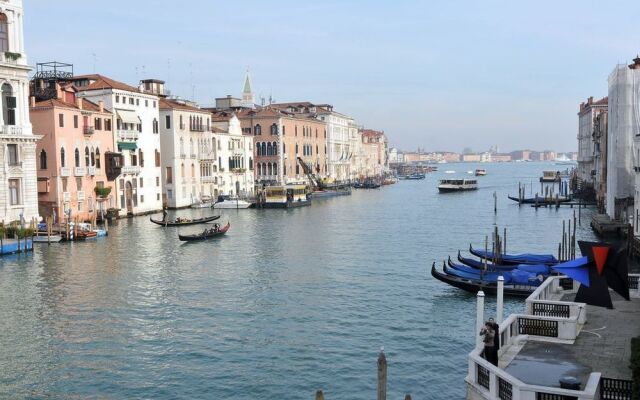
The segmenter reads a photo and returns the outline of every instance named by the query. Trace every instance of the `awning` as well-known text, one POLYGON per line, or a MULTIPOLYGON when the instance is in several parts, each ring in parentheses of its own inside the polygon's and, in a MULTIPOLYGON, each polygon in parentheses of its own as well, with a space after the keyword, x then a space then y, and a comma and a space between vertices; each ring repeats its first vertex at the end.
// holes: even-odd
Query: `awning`
POLYGON ((117 145, 119 150, 135 150, 137 149, 137 145, 136 142, 118 142, 117 145))
POLYGON ((135 124, 139 124, 140 120, 137 115, 134 111, 116 109, 116 113, 117 113, 119 119, 124 123, 135 124))

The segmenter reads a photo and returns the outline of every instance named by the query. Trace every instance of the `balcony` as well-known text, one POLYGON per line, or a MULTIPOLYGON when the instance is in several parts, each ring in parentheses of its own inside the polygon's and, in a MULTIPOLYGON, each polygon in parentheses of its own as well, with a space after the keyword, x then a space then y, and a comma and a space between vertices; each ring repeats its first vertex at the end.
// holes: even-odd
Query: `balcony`
POLYGON ((139 132, 134 130, 117 130, 116 132, 118 141, 137 141, 139 136, 139 132))
POLYGON ((215 178, 211 176, 205 176, 201 177, 201 182, 206 183, 213 183, 215 180, 215 178))
POLYGON ((84 126, 83 128, 83 132, 85 135, 89 135, 94 133, 95 130, 94 127, 90 126, 84 126))
POLYGON ((203 126, 192 126, 194 127, 190 127, 190 131, 195 132, 203 132, 205 131, 205 127, 203 126))
POLYGON ((181 159, 185 159, 186 158, 186 154, 185 153, 181 153, 180 156, 181 159))
POLYGON ((121 169, 121 174, 139 174, 141 171, 141 167, 139 166, 123 166, 121 169))
POLYGON ((84 167, 76 167, 74 170, 74 176, 79 177, 85 176, 87 173, 87 169, 84 167))
POLYGON ((78 201, 84 201, 85 199, 85 192, 83 191, 78 191, 77 193, 77 197, 78 201))
POLYGON ((20 62, 22 58, 22 54, 20 53, 6 52, 0 52, 0 62, 7 64, 15 65, 19 65, 23 63, 21 62, 20 62))
POLYGON ((8 135, 21 135, 22 133, 22 127, 11 125, 3 125, 1 130, 1 134, 8 135))
POLYGON ((190 158, 195 159, 197 158, 197 154, 193 153, 191 153, 190 156, 190 158))
POLYGON ((88 167, 87 170, 89 176, 95 176, 96 174, 96 167, 88 167))
POLYGON ((70 202, 71 198, 70 192, 63 192, 63 201, 66 202, 70 202))
POLYGON ((61 167, 60 170, 60 176, 63 177, 69 177, 71 174, 70 168, 68 167, 61 167))

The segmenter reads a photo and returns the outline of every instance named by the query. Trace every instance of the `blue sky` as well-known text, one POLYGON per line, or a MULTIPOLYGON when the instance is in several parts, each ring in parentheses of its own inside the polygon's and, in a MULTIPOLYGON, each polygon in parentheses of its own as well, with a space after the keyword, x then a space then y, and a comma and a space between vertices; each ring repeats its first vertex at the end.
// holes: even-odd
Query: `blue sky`
POLYGON ((195 99, 202 105, 211 105, 215 97, 240 94, 245 69, 249 66, 256 95, 281 101, 308 101, 333 104, 336 110, 354 116, 361 125, 386 131, 392 145, 407 149, 447 150, 460 151, 466 146, 480 152, 495 144, 505 151, 519 148, 576 150, 577 106, 589 96, 599 98, 607 95, 607 76, 618 62, 627 63, 640 51, 640 1, 593 2, 583 1, 333 1, 260 1, 226 2, 198 0, 169 1, 113 0, 106 2, 71 0, 24 0, 26 45, 30 64, 54 60, 74 63, 76 74, 97 72, 134 85, 141 78, 163 78, 174 95, 195 99))

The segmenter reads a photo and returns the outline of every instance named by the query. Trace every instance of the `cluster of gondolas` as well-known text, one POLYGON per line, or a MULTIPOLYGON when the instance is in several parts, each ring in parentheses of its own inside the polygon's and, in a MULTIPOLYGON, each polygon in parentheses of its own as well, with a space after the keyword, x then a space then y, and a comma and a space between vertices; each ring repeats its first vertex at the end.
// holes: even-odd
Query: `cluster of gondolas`
POLYGON ((498 277, 502 276, 504 280, 504 295, 528 297, 549 275, 555 272, 552 267, 560 263, 556 257, 550 254, 497 254, 491 251, 480 250, 474 249, 470 244, 469 251, 474 257, 463 257, 459 251, 456 263, 450 258, 443 263, 442 270, 438 270, 434 261, 431 270, 431 275, 435 278, 452 286, 475 294, 480 290, 487 294, 496 294, 498 277))
POLYGON ((179 240, 189 242, 206 240, 215 238, 225 234, 230 229, 230 223, 228 222, 223 226, 216 222, 213 222, 220 218, 220 215, 214 215, 206 217, 193 219, 182 217, 178 217, 172 220, 168 219, 166 210, 164 210, 162 220, 155 219, 150 217, 151 222, 164 227, 177 227, 194 225, 199 224, 207 224, 203 231, 198 233, 186 235, 178 234, 179 240))

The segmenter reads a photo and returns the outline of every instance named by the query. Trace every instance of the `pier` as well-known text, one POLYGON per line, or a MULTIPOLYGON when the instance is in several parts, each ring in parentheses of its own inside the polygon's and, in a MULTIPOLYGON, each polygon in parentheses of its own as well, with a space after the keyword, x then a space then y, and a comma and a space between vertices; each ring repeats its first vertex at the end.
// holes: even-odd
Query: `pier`
MULTIPOLYGON (((511 399, 530 400, 547 399, 576 400, 599 399, 632 399, 631 371, 628 367, 631 353, 630 346, 631 338, 640 335, 640 292, 638 288, 639 274, 629 274, 631 301, 626 301, 611 291, 614 309, 607 309, 574 302, 578 284, 565 276, 550 277, 525 300, 525 312, 511 315, 501 322, 501 301, 496 311, 500 344, 498 366, 493 365, 482 357, 481 341, 477 340, 475 349, 469 354, 469 366, 467 378, 467 399, 511 399)), ((476 336, 485 319, 484 294, 480 292, 478 296, 477 320, 474 327, 476 336)))

